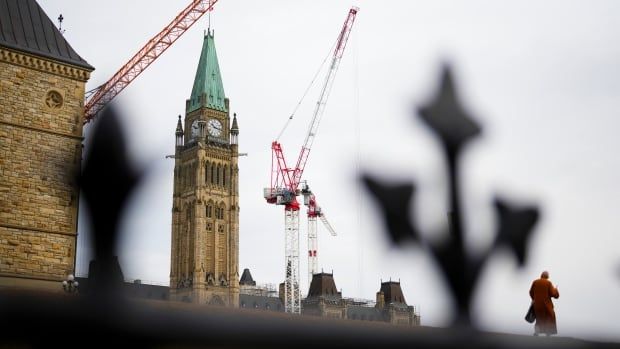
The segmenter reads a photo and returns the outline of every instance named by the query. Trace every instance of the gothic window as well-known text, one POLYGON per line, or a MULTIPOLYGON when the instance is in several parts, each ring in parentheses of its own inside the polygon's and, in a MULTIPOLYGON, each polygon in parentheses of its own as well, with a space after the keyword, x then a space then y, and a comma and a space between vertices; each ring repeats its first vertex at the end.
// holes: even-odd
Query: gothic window
POLYGON ((219 164, 217 165, 216 180, 216 185, 220 186, 221 172, 221 168, 219 164))
POLYGON ((209 221, 206 225, 206 230, 209 232, 213 231, 213 224, 210 222, 209 221))
POLYGON ((213 207, 211 203, 208 203, 206 206, 206 217, 208 218, 212 218, 213 214, 213 207))
POLYGON ((225 231, 225 224, 218 224, 218 233, 224 233, 225 231))
POLYGON ((215 184, 216 174, 215 175, 216 171, 216 167, 215 164, 212 164, 211 167, 211 184, 215 184))
POLYGON ((222 203, 220 203, 219 207, 216 207, 215 210, 216 219, 224 219, 225 209, 225 205, 222 203))
POLYGON ((204 183, 206 186, 209 182, 209 175, 210 165, 209 161, 207 161, 205 167, 205 172, 204 183))

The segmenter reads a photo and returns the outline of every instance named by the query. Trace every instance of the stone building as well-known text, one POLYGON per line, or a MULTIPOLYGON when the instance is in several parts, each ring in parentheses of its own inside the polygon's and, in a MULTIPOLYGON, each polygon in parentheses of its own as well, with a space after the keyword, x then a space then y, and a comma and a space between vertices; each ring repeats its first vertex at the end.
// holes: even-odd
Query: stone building
POLYGON ((333 274, 323 273, 313 274, 307 297, 302 302, 302 314, 309 315, 342 319, 347 319, 347 304, 341 293, 337 289, 333 278, 333 274))
POLYGON ((204 36, 202 49, 190 98, 186 102, 185 120, 179 116, 176 132, 176 142, 173 199, 170 287, 170 299, 207 304, 239 306, 239 281, 238 262, 239 240, 238 160, 238 138, 239 130, 236 117, 230 118, 229 101, 225 96, 212 32, 207 32, 204 36))
POLYGON ((324 273, 313 274, 308 296, 302 302, 302 314, 307 315, 343 319, 385 322, 401 325, 416 326, 420 325, 420 316, 413 306, 408 306, 403 295, 400 283, 391 281, 381 283, 380 289, 377 293, 376 302, 373 307, 367 302, 343 298, 341 293, 337 289, 332 274, 324 273))
POLYGON ((85 84, 94 68, 75 52, 35 0, 0 0, 0 287, 14 287, 58 290, 59 281, 75 271, 78 199, 79 190, 74 179, 81 166, 85 84))

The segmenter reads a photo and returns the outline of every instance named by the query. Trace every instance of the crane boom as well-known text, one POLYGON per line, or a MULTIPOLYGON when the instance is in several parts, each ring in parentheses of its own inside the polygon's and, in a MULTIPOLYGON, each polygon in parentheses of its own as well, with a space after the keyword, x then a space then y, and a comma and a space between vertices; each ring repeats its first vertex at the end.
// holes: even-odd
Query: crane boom
MULTIPOLYGON (((357 13, 360 10, 356 7, 351 7, 338 37, 332 59, 315 108, 310 125, 298 158, 295 168, 288 168, 281 145, 277 140, 272 143, 271 187, 264 189, 264 197, 269 204, 285 205, 285 271, 284 294, 285 311, 291 313, 301 313, 301 304, 299 272, 299 212, 300 206, 296 197, 303 192, 298 189, 319 124, 322 116, 345 48, 357 13)), ((309 234, 310 274, 317 268, 316 249, 316 218, 320 216, 332 234, 335 232, 320 213, 320 209, 313 204, 309 209, 308 219, 309 223, 309 234)))
POLYGON ((90 122, 97 114, 102 109, 153 62, 196 22, 201 16, 212 9, 214 5, 218 0, 194 0, 182 11, 160 32, 152 38, 122 67, 106 82, 93 90, 85 106, 84 119, 84 124, 90 122))
POLYGON ((291 185, 296 188, 299 184, 308 159, 309 154, 317 133, 319 124, 325 108, 334 80, 337 71, 347 43, 354 22, 359 8, 352 7, 349 12, 344 24, 338 37, 330 66, 318 99, 309 128, 295 167, 291 180, 291 185))

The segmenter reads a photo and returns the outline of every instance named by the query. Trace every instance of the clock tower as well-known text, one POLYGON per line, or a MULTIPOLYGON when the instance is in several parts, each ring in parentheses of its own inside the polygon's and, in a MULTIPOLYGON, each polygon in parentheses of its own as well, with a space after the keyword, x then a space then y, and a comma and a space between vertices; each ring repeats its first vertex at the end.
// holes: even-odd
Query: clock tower
POLYGON ((213 33, 209 31, 205 34, 201 53, 190 98, 186 102, 185 120, 179 115, 176 131, 172 225, 170 287, 172 300, 237 307, 239 303, 238 264, 239 238, 238 159, 238 128, 236 114, 230 119, 229 100, 225 96, 214 41, 213 33))

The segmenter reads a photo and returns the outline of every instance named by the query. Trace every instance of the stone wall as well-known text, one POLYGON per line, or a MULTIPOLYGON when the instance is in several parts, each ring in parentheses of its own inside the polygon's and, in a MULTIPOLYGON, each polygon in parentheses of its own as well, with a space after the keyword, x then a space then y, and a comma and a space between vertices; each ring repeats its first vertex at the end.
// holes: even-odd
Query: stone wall
POLYGON ((0 276, 10 276, 48 280, 60 280, 73 271, 76 249, 78 197, 79 191, 75 179, 81 165, 82 122, 84 103, 84 87, 90 73, 84 69, 6 49, 0 47, 0 276))

